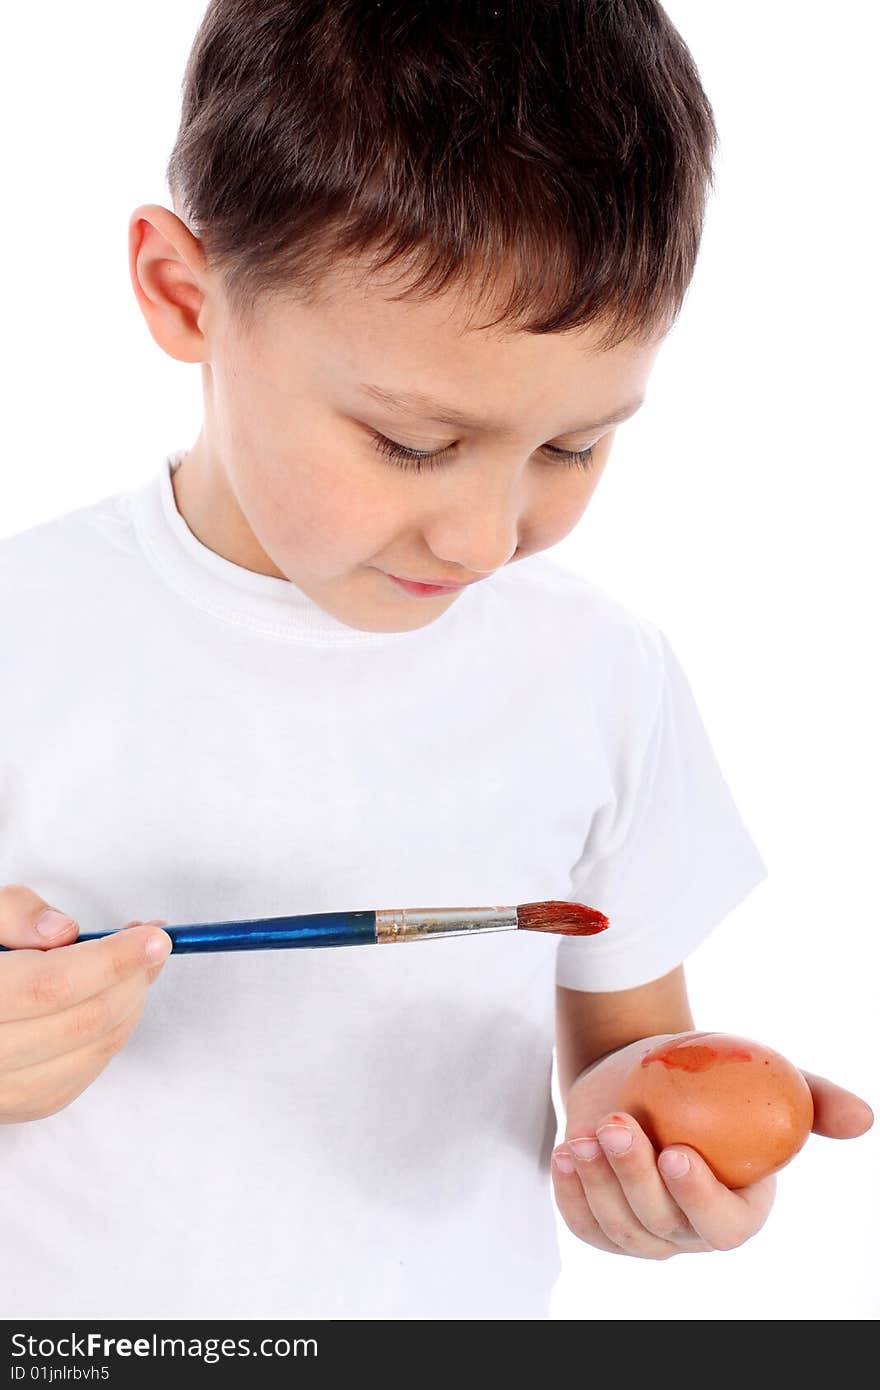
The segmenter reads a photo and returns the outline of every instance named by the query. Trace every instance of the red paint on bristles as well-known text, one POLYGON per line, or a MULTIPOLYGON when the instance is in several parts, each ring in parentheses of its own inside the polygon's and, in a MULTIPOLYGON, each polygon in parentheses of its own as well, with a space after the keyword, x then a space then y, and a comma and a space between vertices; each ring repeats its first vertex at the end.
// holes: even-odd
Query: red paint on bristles
POLYGON ((609 919, 599 911, 583 904, 560 901, 545 901, 517 905, 518 928, 578 936, 594 935, 610 927, 609 919))

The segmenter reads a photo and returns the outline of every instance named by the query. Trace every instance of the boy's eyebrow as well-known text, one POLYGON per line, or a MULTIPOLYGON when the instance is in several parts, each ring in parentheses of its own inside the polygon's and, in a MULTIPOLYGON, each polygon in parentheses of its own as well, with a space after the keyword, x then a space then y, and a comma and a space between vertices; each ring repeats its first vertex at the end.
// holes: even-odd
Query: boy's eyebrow
MULTIPOLYGON (((380 386, 359 382, 359 389, 382 405, 394 409, 411 411, 434 421, 477 430, 496 430, 499 434, 508 435, 509 431, 494 425, 493 421, 469 416, 418 391, 404 392, 394 392, 380 386)), ((646 398, 642 397, 618 408, 605 418, 560 432, 565 434, 588 433, 619 423, 633 415, 643 404, 646 398)))

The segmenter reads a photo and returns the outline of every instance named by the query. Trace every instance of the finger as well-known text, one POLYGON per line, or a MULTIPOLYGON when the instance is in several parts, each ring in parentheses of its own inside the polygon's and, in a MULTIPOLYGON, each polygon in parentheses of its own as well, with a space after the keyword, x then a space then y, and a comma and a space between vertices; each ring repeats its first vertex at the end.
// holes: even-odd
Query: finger
POLYGON ((0 886, 0 944, 11 950, 26 948, 46 950, 72 941, 80 929, 67 914, 51 905, 30 888, 16 884, 0 886))
POLYGON ((652 1144, 634 1118, 625 1114, 613 1114, 600 1121, 595 1133, 608 1164, 615 1175, 626 1203, 643 1228, 657 1238, 683 1248, 705 1248, 705 1244, 693 1229, 684 1212, 670 1194, 657 1168, 657 1156, 652 1144))
POLYGON ((655 1259, 666 1259, 676 1250, 670 1243, 655 1236, 643 1227, 626 1198, 616 1175, 594 1135, 567 1137, 566 1145, 573 1156, 586 1201, 594 1219, 605 1236, 617 1249, 634 1256, 655 1259))
POLYGON ((143 1013, 142 1006, 98 1040, 63 1057, 16 1071, 0 1080, 0 1124, 43 1118, 71 1103, 96 1080, 112 1059, 129 1041, 143 1013))
POLYGON ((598 1248, 611 1253, 622 1254, 621 1250, 609 1240, 596 1221, 587 1203, 583 1187, 574 1164, 574 1160, 564 1143, 552 1155, 551 1174, 557 1206, 568 1228, 580 1239, 598 1248))
POLYGON ((744 1188, 732 1190, 721 1183, 698 1153, 687 1146, 677 1145, 662 1151, 658 1158, 658 1168, 673 1197, 700 1238, 713 1250, 727 1250, 740 1246, 763 1226, 771 1209, 776 1189, 775 1175, 770 1175, 744 1188))
POLYGON ((872 1108, 859 1097, 823 1077, 807 1072, 802 1072, 813 1094, 814 1116, 812 1131, 827 1137, 842 1138, 859 1137, 872 1127, 874 1119, 872 1108))
POLYGON ((144 969, 107 990, 93 995, 68 1009, 48 1017, 0 1023, 0 1075, 47 1062, 95 1043, 118 1026, 137 1009, 142 1008, 149 984, 148 972, 144 969))
MULTIPOLYGON (((158 965, 153 966, 147 970, 146 975, 148 983, 152 984, 162 971, 166 962, 167 957, 160 960, 158 965)), ((135 919, 128 923, 124 924, 123 930, 143 924, 142 919, 135 919)), ((161 919, 156 919, 151 922, 152 926, 166 927, 168 924, 167 920, 161 919)))
POLYGON ((126 930, 116 931, 105 937, 71 944, 49 952, 14 950, 0 957, 0 1020, 5 1021, 49 1016, 60 1012, 121 982, 147 966, 154 966, 170 952, 173 943, 167 933, 148 923, 126 930), (155 937, 164 955, 150 957, 147 949, 155 937))

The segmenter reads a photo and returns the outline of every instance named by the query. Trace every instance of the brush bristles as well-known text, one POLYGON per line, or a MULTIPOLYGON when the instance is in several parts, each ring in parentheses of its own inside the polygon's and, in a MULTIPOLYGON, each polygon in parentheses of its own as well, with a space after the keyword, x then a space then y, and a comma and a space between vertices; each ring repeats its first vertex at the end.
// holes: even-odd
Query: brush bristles
POLYGON ((586 936, 597 934, 610 926, 608 918, 597 910, 582 904, 559 901, 545 901, 517 905, 518 928, 569 935, 586 936))

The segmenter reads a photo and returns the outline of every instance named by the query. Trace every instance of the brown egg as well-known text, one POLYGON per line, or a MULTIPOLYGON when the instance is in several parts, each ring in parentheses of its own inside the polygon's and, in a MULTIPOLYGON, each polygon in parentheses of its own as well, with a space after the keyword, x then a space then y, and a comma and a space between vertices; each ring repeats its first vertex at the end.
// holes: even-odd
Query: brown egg
POLYGON ((720 1181, 731 1189, 745 1186, 783 1167, 804 1145, 813 1125, 812 1094, 802 1074, 783 1056, 762 1044, 730 1034, 694 1032, 680 1035, 645 1052, 626 1077, 619 1107, 636 1118, 658 1152, 671 1144, 687 1144, 701 1154, 720 1181))

